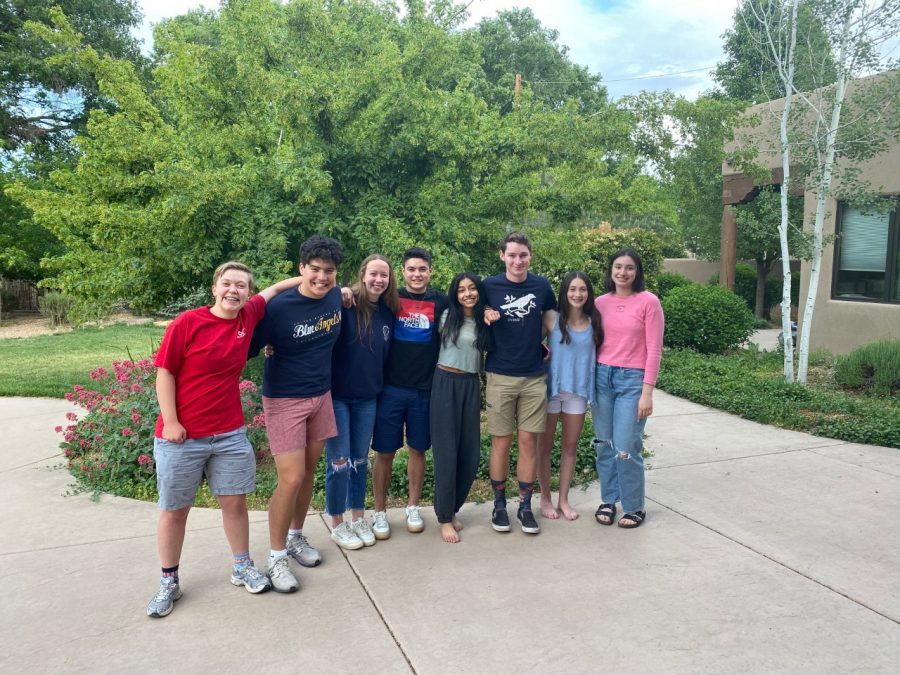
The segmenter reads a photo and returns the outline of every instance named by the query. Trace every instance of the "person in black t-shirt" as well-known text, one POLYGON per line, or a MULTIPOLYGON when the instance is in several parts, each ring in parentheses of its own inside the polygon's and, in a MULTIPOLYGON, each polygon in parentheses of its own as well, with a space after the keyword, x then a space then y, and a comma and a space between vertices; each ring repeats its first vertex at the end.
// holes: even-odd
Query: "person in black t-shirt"
POLYGON ((430 399, 432 380, 440 349, 439 318, 448 305, 446 296, 428 288, 432 270, 430 253, 418 246, 404 252, 402 272, 406 286, 399 291, 400 309, 395 313, 393 337, 385 370, 385 387, 378 400, 372 448, 377 452, 373 475, 373 489, 375 504, 373 531, 378 539, 387 539, 391 534, 386 515, 386 498, 396 451, 402 447, 405 439, 409 455, 408 462, 409 500, 406 509, 407 530, 421 533, 425 528, 419 510, 426 463, 424 453, 431 447, 430 426, 430 399))
POLYGON ((547 279, 529 272, 532 255, 531 241, 524 233, 512 232, 504 238, 500 248, 500 258, 506 266, 506 272, 486 278, 484 283, 488 304, 494 311, 485 318, 491 325, 494 347, 488 354, 485 368, 487 375, 486 401, 488 429, 492 436, 490 475, 494 496, 492 528, 500 533, 510 531, 505 492, 509 466, 509 453, 514 433, 518 432, 519 455, 516 470, 519 487, 520 501, 517 516, 525 533, 537 534, 541 531, 530 506, 537 466, 537 441, 544 430, 546 418, 546 373, 542 348, 543 314, 556 308, 555 295, 547 279))

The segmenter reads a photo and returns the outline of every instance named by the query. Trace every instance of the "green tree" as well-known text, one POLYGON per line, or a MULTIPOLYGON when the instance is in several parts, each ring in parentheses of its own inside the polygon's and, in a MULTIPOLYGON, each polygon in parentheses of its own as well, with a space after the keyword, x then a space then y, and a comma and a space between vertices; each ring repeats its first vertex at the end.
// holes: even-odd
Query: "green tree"
POLYGON ((13 149, 35 142, 60 143, 68 130, 83 124, 86 110, 100 103, 97 99, 98 87, 90 74, 72 64, 68 67, 50 67, 46 59, 57 50, 53 43, 40 40, 24 29, 27 22, 36 22, 49 26, 50 7, 59 7, 69 19, 73 29, 81 34, 85 43, 91 45, 99 52, 137 62, 140 58, 137 42, 128 31, 140 23, 140 14, 136 0, 10 0, 0 4, 0 148, 13 149))
POLYGON ((512 108, 516 73, 521 74, 526 86, 533 91, 535 99, 555 109, 563 107, 569 99, 577 101, 577 111, 584 113, 594 113, 608 104, 606 90, 599 75, 591 74, 588 69, 571 62, 568 47, 558 44, 559 34, 556 30, 545 28, 528 8, 499 11, 495 17, 482 19, 472 31, 483 55, 483 69, 488 86, 484 96, 491 106, 509 112, 512 108))
MULTIPOLYGON (((725 59, 717 65, 713 77, 725 98, 743 101, 748 104, 755 104, 784 97, 784 86, 779 76, 777 66, 767 55, 769 37, 774 37, 776 47, 785 54, 787 33, 776 31, 771 18, 777 14, 781 23, 787 19, 780 9, 783 0, 760 0, 740 3, 734 13, 732 26, 723 34, 725 59)), ((796 46, 794 82, 798 91, 808 91, 835 81, 837 72, 832 52, 832 46, 821 16, 816 7, 817 0, 802 0, 798 5, 797 30, 801 37, 796 46)))
POLYGON ((53 30, 32 24, 32 31, 64 50, 50 58, 50 65, 82 68, 95 77, 110 108, 92 110, 85 132, 76 136, 77 164, 53 173, 51 185, 19 183, 7 191, 63 242, 65 250, 47 260, 51 283, 79 299, 78 312, 126 301, 138 309, 153 310, 206 281, 208 270, 225 258, 240 258, 253 266, 264 282, 291 269, 299 242, 319 231, 339 238, 347 250, 346 276, 368 252, 379 251, 395 258, 410 244, 428 245, 435 253, 435 284, 443 285, 460 269, 495 270, 497 243, 506 227, 519 227, 538 214, 574 227, 587 212, 644 212, 655 202, 631 142, 630 118, 609 105, 584 115, 581 101, 572 97, 555 109, 526 89, 519 107, 505 114, 486 99, 482 51, 471 32, 454 30, 452 5, 412 3, 402 18, 391 5, 361 0, 353 3, 300 0, 284 5, 266 0, 232 0, 218 12, 196 11, 161 24, 156 30, 154 64, 146 84, 133 64, 85 46, 59 13, 53 30))

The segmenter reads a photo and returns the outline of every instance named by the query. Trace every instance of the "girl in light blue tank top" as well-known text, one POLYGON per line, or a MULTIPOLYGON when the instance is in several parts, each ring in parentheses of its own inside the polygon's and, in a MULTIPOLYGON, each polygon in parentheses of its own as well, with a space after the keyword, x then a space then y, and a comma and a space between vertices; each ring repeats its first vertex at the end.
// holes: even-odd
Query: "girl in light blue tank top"
POLYGON ((578 514, 568 503, 568 494, 575 468, 577 444, 583 429, 587 406, 592 397, 597 350, 603 340, 599 314, 594 306, 593 288, 589 278, 581 272, 573 271, 563 280, 559 292, 559 313, 549 312, 545 319, 544 328, 550 353, 548 375, 548 405, 545 431, 539 441, 538 477, 540 486, 542 516, 549 519, 559 519, 559 511, 569 521, 578 519, 578 514), (550 487, 551 459, 557 425, 560 421, 562 427, 561 448, 559 466, 559 495, 556 508, 552 504, 550 487))

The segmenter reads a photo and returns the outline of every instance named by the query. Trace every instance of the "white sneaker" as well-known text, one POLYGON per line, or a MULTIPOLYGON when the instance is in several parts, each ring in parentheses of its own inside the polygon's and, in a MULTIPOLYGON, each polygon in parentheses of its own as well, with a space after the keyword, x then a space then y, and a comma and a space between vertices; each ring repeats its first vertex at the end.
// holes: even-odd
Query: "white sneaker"
POLYGON ((277 592, 284 593, 292 593, 297 591, 299 587, 299 583, 290 570, 287 556, 282 556, 274 559, 270 557, 267 571, 267 575, 272 584, 272 588, 277 592))
POLYGON ((376 538, 367 521, 364 517, 359 518, 359 519, 352 521, 350 527, 354 534, 363 542, 364 546, 373 546, 376 542, 376 538))
POLYGON ((419 533, 423 531, 425 527, 424 522, 419 513, 419 509, 418 505, 408 505, 405 510, 407 519, 407 528, 409 532, 415 533, 419 533))
POLYGON ((364 545, 363 541, 356 535, 347 522, 343 522, 333 529, 331 535, 331 539, 341 547, 348 550, 356 550, 362 548, 364 545))
POLYGON ((385 511, 376 511, 373 517, 372 530, 376 539, 379 540, 385 540, 389 538, 391 533, 390 528, 385 511))

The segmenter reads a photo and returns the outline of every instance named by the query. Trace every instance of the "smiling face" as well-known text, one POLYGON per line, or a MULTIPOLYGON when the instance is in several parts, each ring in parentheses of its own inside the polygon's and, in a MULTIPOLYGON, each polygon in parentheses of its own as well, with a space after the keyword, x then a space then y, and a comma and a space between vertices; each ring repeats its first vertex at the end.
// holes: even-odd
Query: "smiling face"
POLYGON ((472 279, 464 278, 460 280, 457 290, 457 299, 463 310, 464 316, 472 316, 474 307, 478 304, 479 294, 475 283, 472 279))
POLYGON ((417 294, 421 294, 426 292, 432 272, 431 266, 426 260, 419 258, 409 258, 404 263, 402 271, 406 287, 410 292, 417 294))
POLYGON ((622 294, 630 294, 636 277, 637 266, 634 260, 629 256, 621 256, 613 260, 610 272, 612 280, 616 288, 616 292, 622 294))
POLYGON ((570 283, 566 292, 566 297, 571 308, 583 308, 584 305, 588 298, 588 291, 586 283, 583 279, 575 278, 570 283))
POLYGON ((371 260, 367 265, 361 279, 361 280, 369 301, 373 303, 377 301, 387 288, 390 281, 390 267, 388 263, 382 260, 371 260))
POLYGON ((507 242, 505 250, 500 251, 500 258, 504 263, 506 267, 506 276, 509 281, 520 282, 526 279, 532 256, 531 250, 524 244, 513 242, 507 242))
POLYGON ((303 296, 313 299, 322 299, 336 284, 336 265, 331 261, 313 257, 308 263, 299 265, 299 270, 301 277, 300 292, 303 296))
POLYGON ((215 302, 211 311, 217 316, 224 318, 234 318, 250 297, 251 289, 251 279, 249 273, 236 269, 227 269, 218 278, 211 289, 215 302))

